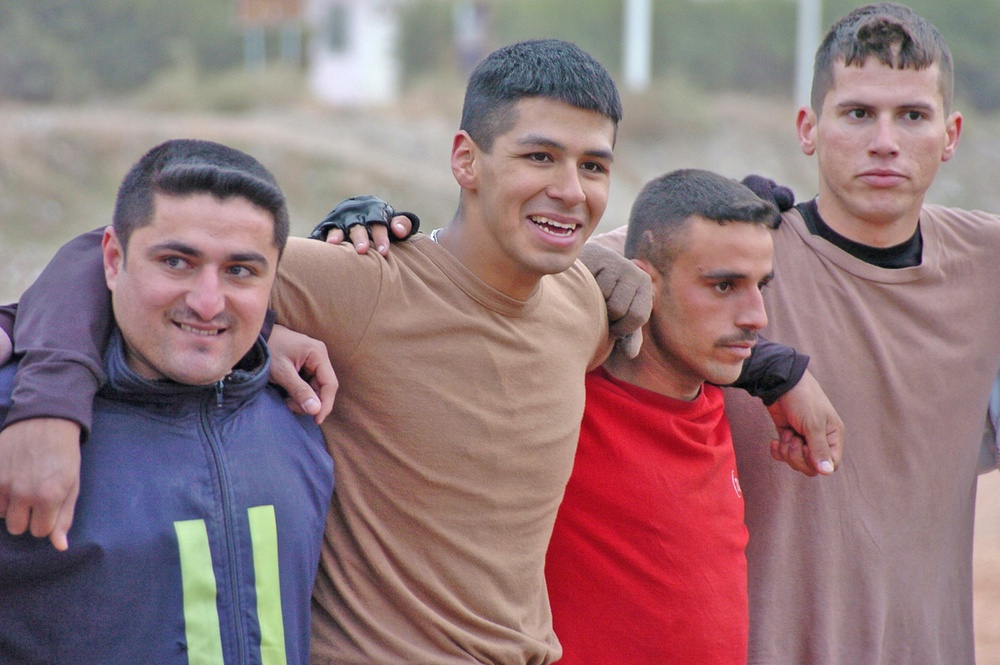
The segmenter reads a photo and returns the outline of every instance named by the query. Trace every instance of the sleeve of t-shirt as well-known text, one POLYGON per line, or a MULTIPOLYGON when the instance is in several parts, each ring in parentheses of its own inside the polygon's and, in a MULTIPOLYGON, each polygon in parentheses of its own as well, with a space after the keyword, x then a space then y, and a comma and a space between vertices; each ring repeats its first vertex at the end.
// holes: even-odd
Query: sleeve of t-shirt
MULTIPOLYGON (((394 279, 387 268, 387 261, 375 252, 358 255, 350 244, 332 245, 312 239, 290 238, 281 258, 271 296, 271 307, 276 314, 276 323, 323 342, 328 348, 335 371, 346 365, 363 340, 369 323, 378 307, 383 279, 394 279)), ((393 249, 393 255, 404 251, 397 244, 393 249)), ((388 261, 395 262, 400 257, 390 255, 388 261)))
POLYGON ((770 405, 790 390, 798 383, 808 366, 809 356, 798 352, 794 348, 758 337, 758 342, 753 349, 750 357, 744 363, 741 374, 732 386, 746 391, 750 394, 761 399, 766 405, 770 405))
POLYGON ((105 282, 101 249, 102 228, 74 238, 59 250, 34 283, 23 294, 17 307, 13 330, 14 351, 20 358, 20 364, 14 383, 10 409, 4 426, 30 418, 55 417, 75 421, 81 425, 84 436, 90 433, 93 398, 106 379, 102 366, 102 353, 108 342, 113 319, 110 295, 105 282))

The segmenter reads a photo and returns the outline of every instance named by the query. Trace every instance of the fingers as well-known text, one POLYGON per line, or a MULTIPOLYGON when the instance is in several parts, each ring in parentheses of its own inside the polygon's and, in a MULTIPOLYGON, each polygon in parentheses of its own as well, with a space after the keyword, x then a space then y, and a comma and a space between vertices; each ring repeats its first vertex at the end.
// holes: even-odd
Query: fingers
POLYGON ((836 413, 831 407, 818 412, 812 417, 803 422, 801 428, 807 442, 811 464, 823 475, 831 475, 839 465, 841 457, 844 425, 836 413))
POLYGON ((615 343, 617 348, 628 358, 633 359, 637 357, 641 348, 643 337, 641 327, 632 333, 623 337, 619 337, 615 343))
POLYGON ((823 475, 829 475, 833 473, 836 467, 827 432, 824 428, 816 427, 806 433, 806 437, 808 441, 808 447, 810 463, 823 475))
POLYGON ((404 215, 397 215, 391 219, 391 229, 394 236, 399 239, 404 239, 408 237, 412 229, 412 223, 410 219, 404 215))
POLYGON ((786 463, 793 469, 811 478, 819 474, 811 461, 807 451, 808 447, 802 438, 789 429, 783 428, 779 430, 779 438, 771 440, 771 455, 777 461, 786 463))
POLYGON ((270 375, 271 380, 282 387, 288 395, 288 399, 298 407, 297 413, 302 413, 314 415, 320 411, 321 407, 320 400, 307 381, 302 377, 294 364, 286 358, 273 360, 270 375))
POLYGON ((389 250, 389 230, 385 225, 379 224, 372 224, 370 228, 371 238, 372 244, 380 254, 384 256, 388 254, 389 250))
POLYGON ((31 511, 31 502, 13 498, 8 503, 5 514, 6 525, 9 533, 13 535, 19 535, 23 534, 28 530, 29 526, 31 511))
MULTIPOLYGON (((389 230, 384 223, 370 222, 366 224, 357 224, 350 227, 349 232, 350 241, 358 254, 366 254, 369 248, 373 247, 384 256, 388 255, 390 245, 389 230)), ((398 216, 392 219, 393 233, 398 237, 406 237, 411 226, 410 220, 404 216, 398 216)), ((329 231, 327 242, 331 244, 341 244, 344 239, 344 234, 340 229, 334 228, 329 231)))
POLYGON ((358 254, 366 254, 371 244, 369 237, 367 228, 362 224, 358 224, 349 228, 349 234, 350 240, 358 254))
POLYGON ((0 502, 8 531, 15 536, 29 532, 35 537, 48 537, 59 550, 68 547, 67 538, 79 490, 80 454, 80 424, 71 421, 54 418, 36 418, 13 423, 0 433, 0 502))
POLYGON ((330 361, 327 349, 324 343, 276 324, 268 341, 272 352, 271 380, 283 388, 294 405, 292 409, 294 413, 313 415, 317 423, 321 423, 332 410, 339 383, 330 361))
POLYGON ((68 538, 68 532, 72 524, 75 510, 75 507, 79 492, 79 483, 76 483, 70 494, 59 509, 50 536, 50 541, 55 548, 60 551, 65 551, 69 547, 68 538))
MULTIPOLYGON (((776 425, 780 430, 785 426, 789 427, 804 439, 810 467, 815 471, 824 475, 832 474, 840 463, 843 445, 844 425, 836 411, 812 374, 807 370, 796 385, 769 408, 776 425)), ((779 445, 779 450, 794 450, 795 444, 783 441, 779 445)))
POLYGON ((813 438, 821 444, 814 446, 811 439, 809 447, 812 462, 822 475, 830 475, 840 466, 843 448, 842 443, 844 431, 843 423, 838 420, 828 423, 822 435, 816 434, 813 438))
POLYGON ((338 228, 334 228, 329 231, 327 235, 326 242, 330 244, 338 245, 342 243, 344 239, 344 235, 343 231, 338 228))
POLYGON ((318 396, 320 407, 313 415, 316 423, 321 424, 333 409, 336 394, 339 388, 339 382, 328 356, 325 347, 321 356, 316 360, 318 361, 312 369, 313 377, 311 383, 318 396))

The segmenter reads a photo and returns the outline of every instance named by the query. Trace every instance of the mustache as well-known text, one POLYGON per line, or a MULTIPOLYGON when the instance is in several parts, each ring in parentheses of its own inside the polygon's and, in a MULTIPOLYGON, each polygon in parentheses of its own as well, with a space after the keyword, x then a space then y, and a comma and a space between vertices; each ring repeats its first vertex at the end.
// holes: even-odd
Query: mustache
POLYGON ((748 342, 755 344, 758 342, 759 337, 756 331, 748 329, 742 329, 737 333, 718 339, 717 344, 719 346, 723 346, 748 342))
POLYGON ((205 320, 193 310, 187 307, 177 307, 167 312, 167 317, 171 320, 181 323, 207 325, 211 325, 223 328, 231 328, 235 323, 235 317, 232 313, 225 311, 221 312, 210 320, 205 320))

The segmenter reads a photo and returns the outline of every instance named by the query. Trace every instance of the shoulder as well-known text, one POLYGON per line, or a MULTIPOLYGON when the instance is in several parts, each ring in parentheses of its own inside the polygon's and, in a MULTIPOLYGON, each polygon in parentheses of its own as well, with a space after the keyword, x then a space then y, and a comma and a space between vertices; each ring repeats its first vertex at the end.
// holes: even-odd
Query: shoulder
POLYGON ((371 254, 359 255, 350 244, 335 245, 314 239, 294 237, 288 239, 288 242, 282 254, 281 265, 286 272, 295 270, 300 267, 315 264, 333 265, 339 263, 357 263, 370 262, 376 257, 371 254))
POLYGON ((547 277, 553 288, 560 297, 591 307, 595 303, 604 303, 604 298, 594 277, 588 268, 578 259, 565 271, 547 277))
POLYGON ((938 232, 946 243, 987 249, 991 252, 1000 251, 1000 216, 982 211, 961 209, 929 204, 922 207, 920 220, 923 233, 938 232))
MULTIPOLYGON (((608 313, 604 297, 591 272, 578 260, 569 268, 561 273, 546 276, 543 280, 545 301, 541 309, 552 325, 575 337, 585 348, 600 347, 603 342, 608 340, 608 313)), ((610 348, 598 352, 602 362, 610 348)), ((599 364, 596 356, 592 365, 599 364)))

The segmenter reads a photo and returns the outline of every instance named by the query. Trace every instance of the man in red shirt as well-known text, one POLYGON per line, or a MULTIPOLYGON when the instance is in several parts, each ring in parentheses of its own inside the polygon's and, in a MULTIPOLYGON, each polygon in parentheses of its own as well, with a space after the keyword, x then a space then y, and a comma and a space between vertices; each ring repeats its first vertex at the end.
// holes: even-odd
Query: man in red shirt
POLYGON ((746 664, 748 612, 743 501, 720 385, 734 382, 767 320, 760 291, 772 279, 772 230, 780 220, 778 210, 735 181, 707 171, 682 169, 649 182, 632 205, 624 253, 651 276, 654 288, 653 313, 643 328, 643 348, 633 360, 616 351, 602 367, 588 374, 586 407, 574 466, 557 519, 545 566, 555 630, 564 648, 564 663, 746 664))

